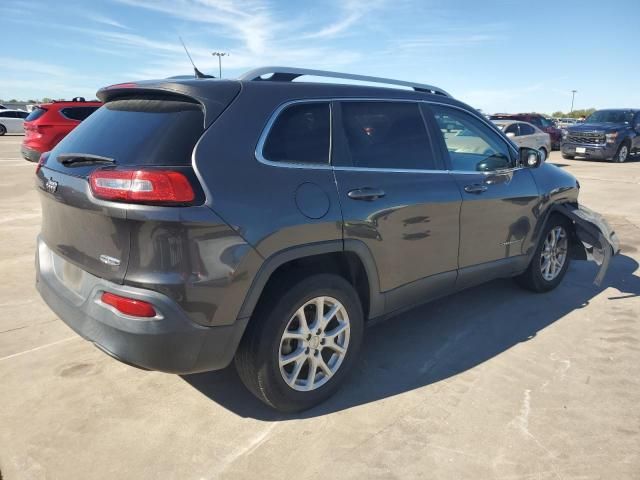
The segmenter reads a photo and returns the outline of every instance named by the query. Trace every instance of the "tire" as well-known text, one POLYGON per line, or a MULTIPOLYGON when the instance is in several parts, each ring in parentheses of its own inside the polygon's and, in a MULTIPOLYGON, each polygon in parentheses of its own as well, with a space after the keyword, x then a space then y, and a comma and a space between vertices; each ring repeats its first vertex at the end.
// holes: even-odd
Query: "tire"
POLYGON ((620 146, 618 150, 612 160, 616 163, 623 163, 629 158, 630 152, 630 147, 628 142, 624 141, 620 146))
POLYGON ((561 282, 565 275, 570 263, 570 257, 572 226, 565 217, 558 215, 552 215, 547 222, 543 231, 538 245, 527 269, 524 273, 515 278, 516 282, 523 288, 540 293, 555 289, 561 282), (558 229, 564 233, 554 247, 550 248, 551 231, 557 235, 558 229), (561 257, 561 266, 551 260, 559 261, 561 257), (556 256, 563 252, 563 257, 556 256), (545 269, 548 264, 549 268, 545 269))
POLYGON ((542 157, 541 163, 544 163, 548 158, 548 154, 546 148, 542 147, 539 150, 540 153, 542 157))
POLYGON ((0 125, 0 136, 4 136, 5 135, 7 131, 5 126, 4 125, 0 125))
POLYGON ((575 157, 576 156, 572 155, 562 153, 562 158, 565 159, 573 160, 575 157))
POLYGON ((235 357, 235 366, 242 381, 250 392, 266 404, 281 412, 297 412, 308 409, 324 401, 336 392, 354 365, 357 359, 363 335, 364 321, 361 303, 355 289, 342 277, 331 274, 319 274, 304 278, 297 277, 265 292, 267 299, 258 306, 243 338, 235 357), (323 310, 325 317, 335 307, 338 311, 325 326, 326 334, 317 335, 316 299, 323 297, 323 310), (302 318, 315 334, 310 335, 304 327, 302 318), (345 352, 341 354, 333 348, 342 348, 345 352), (332 331, 341 333, 332 337, 332 331), (321 358, 323 365, 316 364, 321 358), (324 367, 332 371, 331 376, 324 367), (302 338, 288 338, 294 335, 302 338))

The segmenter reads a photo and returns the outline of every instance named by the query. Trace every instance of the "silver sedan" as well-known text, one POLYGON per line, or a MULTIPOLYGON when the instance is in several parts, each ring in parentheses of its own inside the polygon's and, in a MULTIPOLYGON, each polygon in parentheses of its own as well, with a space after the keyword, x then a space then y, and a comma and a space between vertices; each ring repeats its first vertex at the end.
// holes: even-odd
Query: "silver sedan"
POLYGON ((535 149, 540 151, 544 162, 547 158, 550 151, 551 153, 551 140, 550 135, 542 131, 532 124, 526 122, 513 120, 494 120, 495 125, 501 130, 516 144, 520 147, 526 147, 535 149))

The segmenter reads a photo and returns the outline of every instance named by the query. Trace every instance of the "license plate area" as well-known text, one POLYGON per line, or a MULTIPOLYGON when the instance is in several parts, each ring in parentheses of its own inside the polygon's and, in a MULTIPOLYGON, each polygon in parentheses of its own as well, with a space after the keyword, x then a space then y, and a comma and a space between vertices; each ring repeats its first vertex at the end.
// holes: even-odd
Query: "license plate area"
POLYGON ((576 147, 575 151, 577 152, 575 153, 582 153, 582 154, 586 153, 586 148, 584 147, 576 147))
POLYGON ((51 251, 51 256, 55 275, 64 286, 79 297, 84 297, 83 287, 86 283, 87 272, 52 252, 51 251))

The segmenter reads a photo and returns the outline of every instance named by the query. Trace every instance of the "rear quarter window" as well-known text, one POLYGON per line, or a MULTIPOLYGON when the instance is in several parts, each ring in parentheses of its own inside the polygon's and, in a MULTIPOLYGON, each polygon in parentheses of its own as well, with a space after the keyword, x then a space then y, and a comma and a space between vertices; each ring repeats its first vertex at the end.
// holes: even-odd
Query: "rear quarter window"
POLYGON ((313 103, 309 102, 292 105, 284 109, 278 116, 269 131, 262 150, 262 155, 265 161, 310 164, 328 164, 330 149, 330 111, 328 102, 313 103))
POLYGON ((26 118, 25 121, 32 121, 36 120, 42 116, 46 113, 47 109, 40 107, 35 107, 29 114, 26 118))

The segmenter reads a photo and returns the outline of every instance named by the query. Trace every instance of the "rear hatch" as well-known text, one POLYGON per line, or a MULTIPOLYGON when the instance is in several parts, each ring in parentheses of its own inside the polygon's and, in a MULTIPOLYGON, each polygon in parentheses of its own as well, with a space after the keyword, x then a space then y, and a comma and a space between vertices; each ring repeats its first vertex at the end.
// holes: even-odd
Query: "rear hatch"
MULTIPOLYGON (((140 226, 139 222, 127 220, 127 211, 143 201, 124 199, 101 199, 96 188, 90 185, 90 178, 108 171, 176 172, 186 178, 193 188, 194 198, 187 203, 193 205, 204 203, 204 194, 191 165, 192 152, 203 132, 227 106, 239 91, 239 83, 218 81, 218 85, 203 81, 195 88, 189 84, 145 84, 142 88, 134 84, 101 90, 99 95, 105 104, 83 122, 54 148, 38 169, 37 182, 42 208, 42 224, 41 237, 50 249, 69 262, 92 274, 121 284, 127 269, 132 229, 140 226)), ((175 208, 173 205, 160 203, 155 206, 158 210, 175 208)), ((105 185, 112 181, 107 177, 105 185)))

